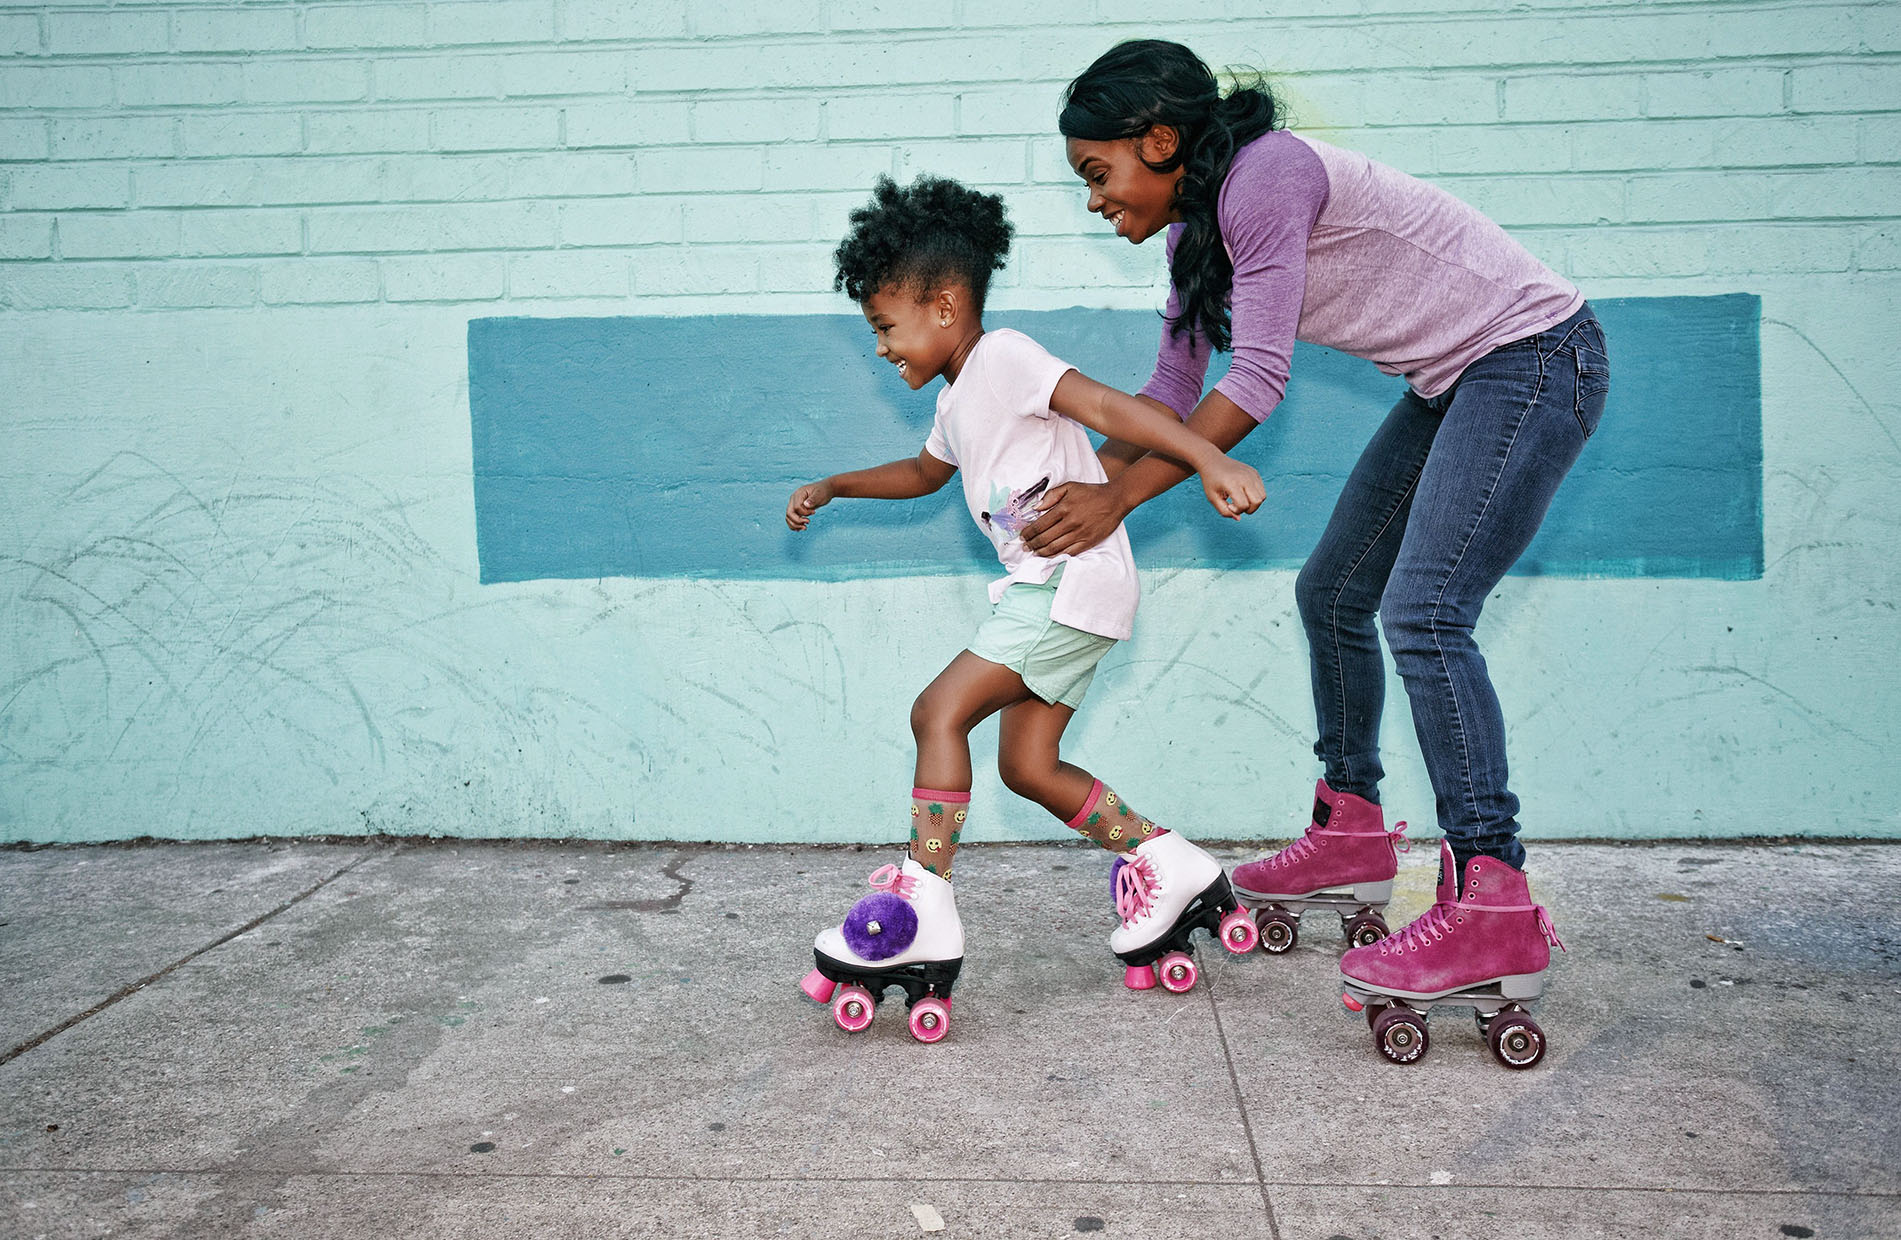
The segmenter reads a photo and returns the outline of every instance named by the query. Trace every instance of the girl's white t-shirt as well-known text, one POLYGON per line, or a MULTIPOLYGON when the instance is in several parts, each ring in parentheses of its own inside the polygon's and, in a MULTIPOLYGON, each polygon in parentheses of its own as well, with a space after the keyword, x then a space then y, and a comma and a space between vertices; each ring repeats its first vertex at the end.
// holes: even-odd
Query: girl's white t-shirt
POLYGON ((1002 329, 985 332, 970 353, 955 383, 947 383, 939 394, 935 422, 925 447, 930 454, 961 470, 966 501, 973 518, 995 547, 1007 575, 989 585, 993 606, 1012 582, 1041 584, 1065 564, 1051 611, 1051 619, 1074 628, 1115 639, 1130 638, 1139 596, 1139 584, 1126 531, 1120 524, 1107 539, 1079 554, 1048 558, 1031 553, 1020 540, 1021 530, 1035 519, 1037 505, 1048 490, 1066 482, 1105 483, 1106 475, 1083 426, 1049 408, 1057 382, 1073 368, 1018 331, 1002 329))

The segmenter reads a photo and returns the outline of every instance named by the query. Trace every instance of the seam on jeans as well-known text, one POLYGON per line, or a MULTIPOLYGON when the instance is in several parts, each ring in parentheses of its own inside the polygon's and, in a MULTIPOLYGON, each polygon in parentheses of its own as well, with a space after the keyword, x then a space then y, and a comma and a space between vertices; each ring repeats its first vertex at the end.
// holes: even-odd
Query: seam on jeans
MULTIPOLYGON (((1423 472, 1424 462, 1423 457, 1392 508, 1385 516, 1378 531, 1363 546, 1358 557, 1338 579, 1329 602, 1328 611, 1334 679, 1339 695, 1336 712, 1339 722, 1339 751, 1348 786, 1353 783, 1347 748, 1346 727, 1346 694, 1341 666, 1340 645, 1338 634, 1338 601, 1352 577, 1391 527, 1394 520, 1416 490, 1418 479, 1423 472)), ((1377 651, 1379 640, 1376 634, 1375 647, 1377 651)), ((1382 663, 1381 675, 1385 675, 1382 663)), ((1377 600, 1374 611, 1378 612, 1377 600)))
POLYGON ((1438 617, 1444 594, 1490 509, 1498 484, 1520 433, 1541 399, 1546 377, 1545 356, 1533 350, 1540 363, 1540 374, 1532 397, 1519 415, 1482 505, 1461 546, 1440 583, 1429 614, 1429 625, 1438 662, 1452 707, 1462 766, 1462 794, 1470 817, 1476 823, 1478 818, 1470 766, 1469 744, 1460 706, 1440 640, 1438 617))

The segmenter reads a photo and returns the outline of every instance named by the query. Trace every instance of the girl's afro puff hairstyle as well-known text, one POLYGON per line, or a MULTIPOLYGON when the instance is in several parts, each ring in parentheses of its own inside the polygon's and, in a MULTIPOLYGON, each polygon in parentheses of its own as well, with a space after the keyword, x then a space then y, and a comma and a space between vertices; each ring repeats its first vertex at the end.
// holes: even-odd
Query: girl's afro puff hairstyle
POLYGON ((870 204, 851 212, 851 231, 835 251, 836 287, 860 304, 886 286, 907 288, 922 298, 952 279, 968 285, 976 313, 981 313, 991 273, 1003 268, 1013 234, 1001 196, 975 191, 951 180, 922 174, 908 188, 900 188, 888 177, 879 177, 870 204))

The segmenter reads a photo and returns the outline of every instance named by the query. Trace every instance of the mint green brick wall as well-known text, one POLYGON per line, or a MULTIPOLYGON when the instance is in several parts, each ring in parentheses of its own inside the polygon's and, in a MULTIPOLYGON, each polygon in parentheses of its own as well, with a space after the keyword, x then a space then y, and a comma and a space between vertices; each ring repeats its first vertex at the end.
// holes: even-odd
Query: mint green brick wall
MULTIPOLYGON (((994 296, 1007 308, 1159 305, 1161 254, 1112 242, 1087 215, 1052 130, 1061 85, 1116 39, 1156 33, 1272 74, 1300 128, 1422 176, 1475 203, 1596 297, 1753 292, 1763 297, 1765 576, 1756 583, 1508 579, 1482 635, 1504 695, 1532 835, 1899 834, 1901 485, 1901 4, 1588 0, 1300 0, 1272 11, 1236 0, 1061 2, 566 0, 338 4, 0 1, 0 576, 0 840, 371 831, 753 839, 770 820, 831 839, 879 836, 909 766, 903 707, 976 618, 964 579, 800 586, 650 582, 475 584, 464 331, 474 315, 848 313, 830 290, 830 248, 874 176, 946 172, 1006 194, 1022 240, 994 296), (824 807, 781 819, 760 804, 824 807), (795 693, 773 676, 805 668, 795 693)), ((1153 577, 1130 669, 1077 724, 1078 750, 1199 831, 1291 833, 1311 779, 1304 664, 1286 573, 1153 577), (1259 665, 1244 694, 1218 673, 1238 657, 1259 665), (1223 630, 1259 635, 1245 650, 1219 644, 1223 630), (1172 741, 1166 775, 1149 737, 1172 741)), ((1431 804, 1394 691, 1388 800, 1419 822, 1431 804)), ((982 777, 995 836, 1042 837, 1052 829, 982 777)), ((1377 411, 1341 411, 1341 436, 1364 440, 1377 411)))

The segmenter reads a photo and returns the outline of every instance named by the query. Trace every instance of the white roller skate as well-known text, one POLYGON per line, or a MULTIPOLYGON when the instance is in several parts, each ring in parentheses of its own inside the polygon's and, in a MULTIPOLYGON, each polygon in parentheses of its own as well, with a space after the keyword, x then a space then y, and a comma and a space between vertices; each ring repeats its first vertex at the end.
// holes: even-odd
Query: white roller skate
POLYGON ((886 864, 867 880, 875 893, 858 900, 841 924, 819 933, 814 946, 815 968, 802 982, 803 991, 816 1002, 831 1004, 834 1021, 848 1033, 859 1033, 870 1026, 876 1005, 890 986, 902 987, 906 998, 911 1033, 919 1042, 934 1043, 948 1032, 951 990, 962 968, 965 940, 950 884, 908 858, 901 867, 886 864))
POLYGON ((1131 853, 1118 858, 1111 874, 1117 912, 1124 924, 1110 935, 1110 948, 1125 965, 1125 986, 1139 991, 1153 988, 1158 982, 1169 991, 1183 994, 1195 985, 1198 975, 1190 935, 1198 927, 1218 937, 1231 953, 1244 954, 1254 948, 1259 938, 1253 921, 1238 904, 1222 867, 1212 856, 1179 833, 1171 831, 1146 840, 1131 853))

